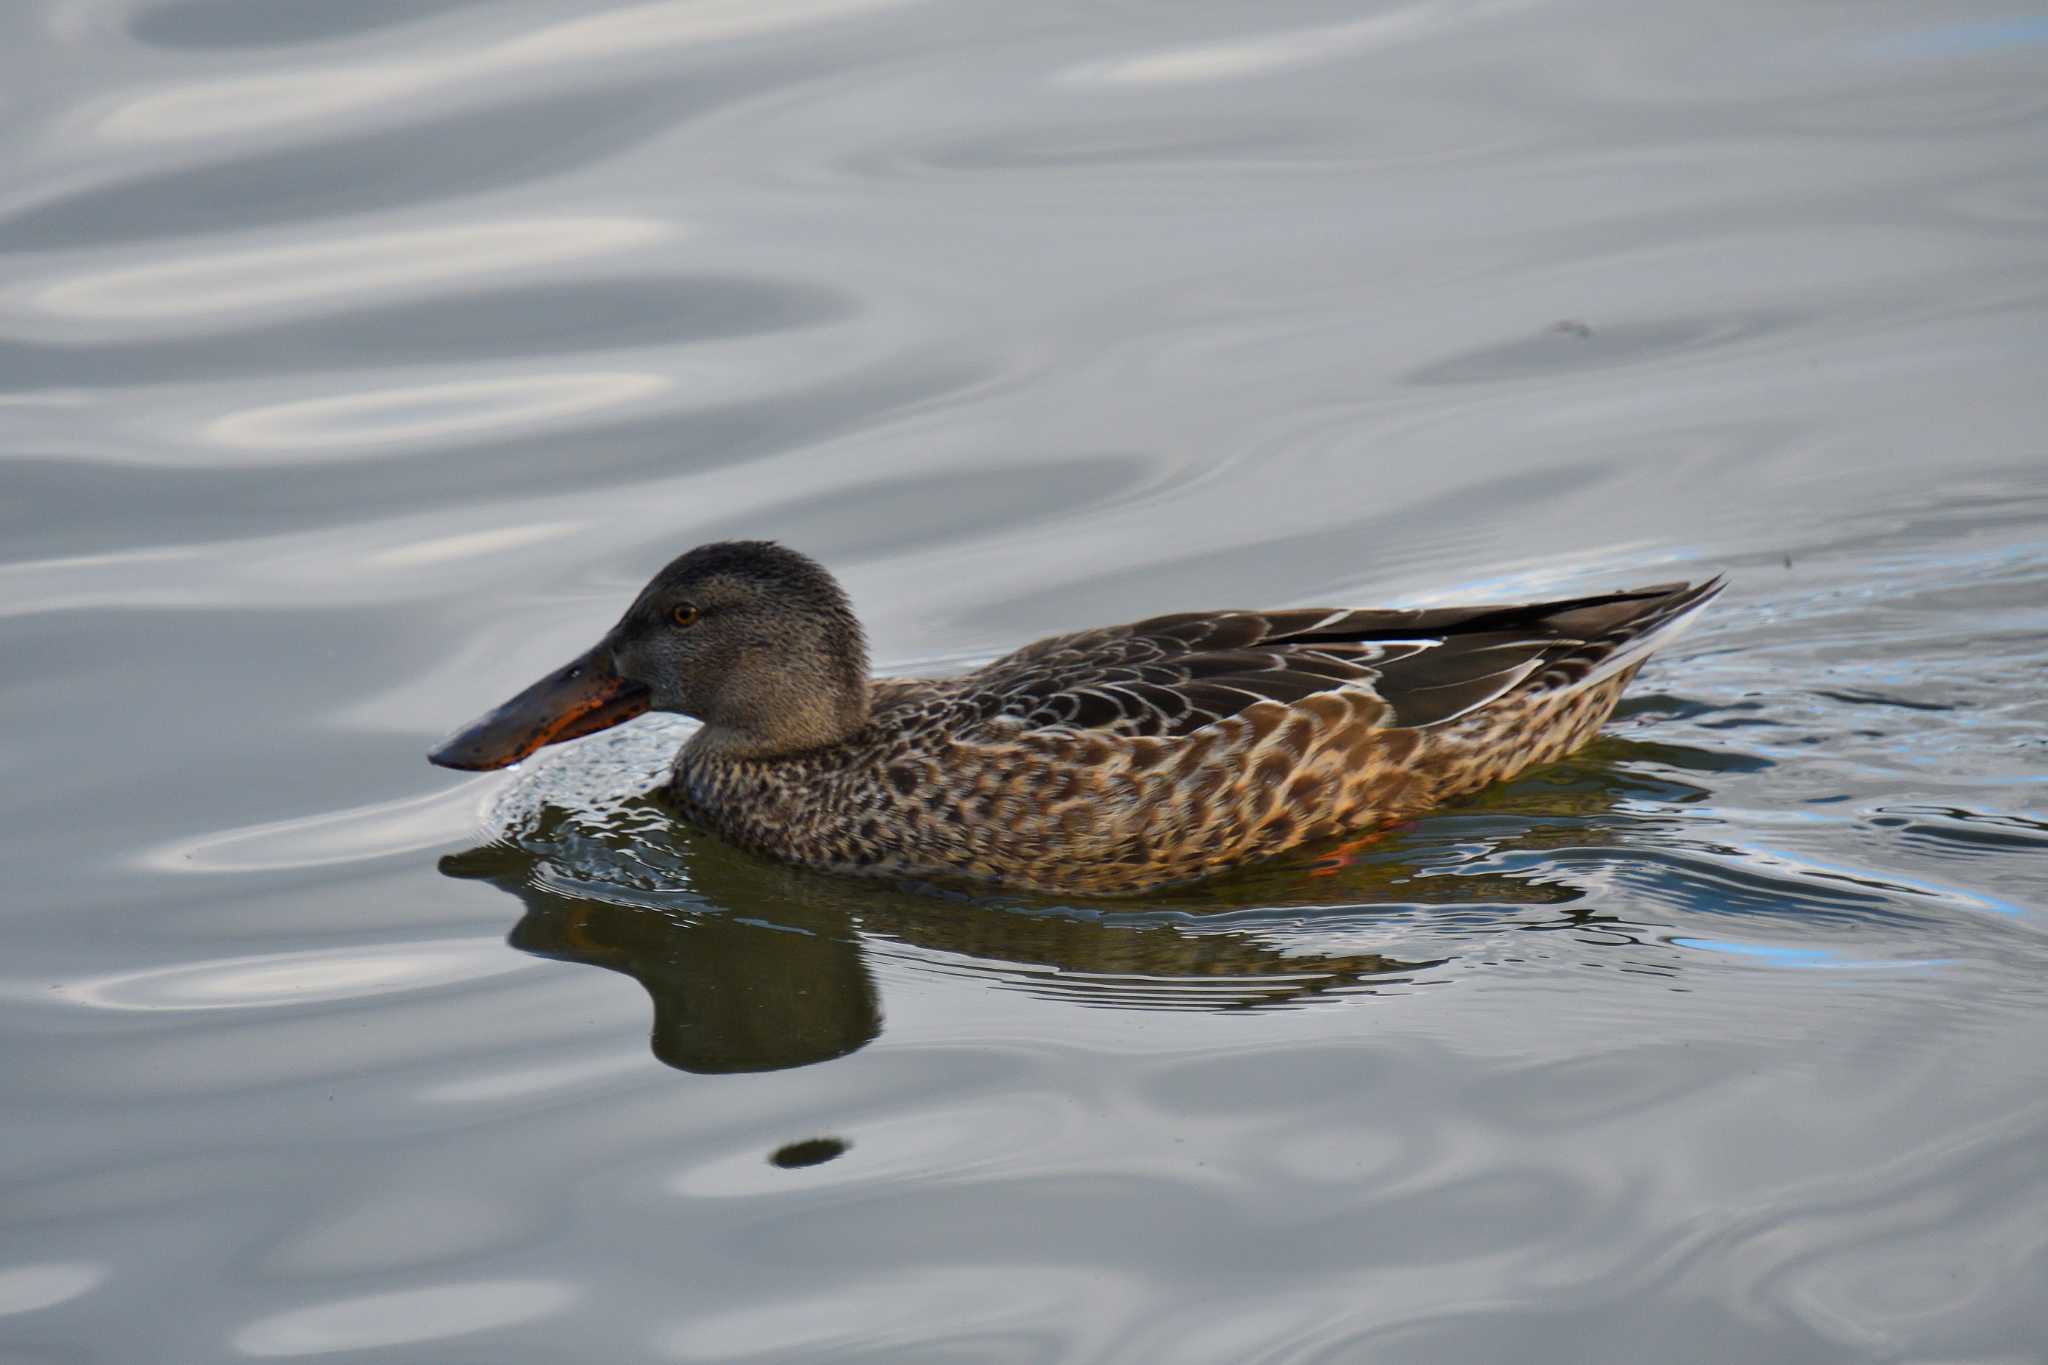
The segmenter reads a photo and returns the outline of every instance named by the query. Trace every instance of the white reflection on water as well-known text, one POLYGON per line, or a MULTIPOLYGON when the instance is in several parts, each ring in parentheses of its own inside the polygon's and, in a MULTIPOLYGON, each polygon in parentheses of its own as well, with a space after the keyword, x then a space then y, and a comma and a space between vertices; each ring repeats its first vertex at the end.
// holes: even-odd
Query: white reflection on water
POLYGON ((1078 1268, 990 1263, 974 1267, 901 1269, 868 1279, 842 1281, 828 1290, 790 1294, 773 1304, 757 1304, 704 1314, 666 1333, 660 1345, 667 1355, 679 1360, 726 1361, 766 1358, 828 1359, 857 1348, 888 1359, 888 1352, 935 1346, 931 1324, 945 1322, 944 1340, 956 1348, 977 1343, 965 1356, 991 1359, 994 1344, 1040 1341, 1041 1350, 1022 1354, 1029 1359, 1097 1359, 1135 1303, 1147 1297, 1143 1281, 1099 1264, 1078 1268), (1059 1340, 1057 1352, 1043 1344, 1053 1336, 1059 1340))
POLYGON ((567 1089, 583 1088, 645 1071, 646 1060, 639 1046, 599 1055, 583 1055, 568 1061, 466 1074, 428 1087, 420 1093, 420 1100, 430 1104, 465 1105, 525 1100, 567 1089))
POLYGON ((489 530, 431 537, 377 551, 367 557, 367 562, 383 568, 409 568, 507 552, 561 539, 583 530, 584 522, 569 521, 500 527, 489 530))
POLYGON ((677 226, 648 217, 584 216, 493 222, 359 234, 303 244, 221 252, 130 267, 62 276, 23 294, 19 307, 54 317, 82 320, 192 319, 231 312, 352 300, 372 292, 432 285, 445 287, 480 276, 553 265, 637 247, 676 236, 677 226))
POLYGON ((472 829, 475 781, 447 790, 215 832, 150 848, 138 854, 138 862, 151 870, 190 873, 254 872, 319 867, 357 862, 435 847, 472 829))
POLYGON ((507 78, 533 79, 550 70, 575 63, 644 56, 674 49, 791 29, 905 4, 909 0, 657 0, 649 3, 547 26, 495 43, 457 49, 432 57, 202 81, 119 101, 97 121, 96 131, 109 142, 147 143, 206 138, 304 120, 324 120, 362 111, 406 107, 456 87, 489 81, 488 93, 501 96, 507 78))
MULTIPOLYGON (((356 525, 343 532, 305 532, 196 546, 164 547, 0 564, 0 617, 101 609, 248 609, 271 605, 301 610, 446 590, 450 564, 487 576, 494 567, 477 561, 558 540, 592 524, 593 519, 561 519, 452 534, 427 529, 445 523, 437 518, 411 517, 373 527, 356 525), (432 565, 435 575, 413 572, 432 565)), ((353 819, 351 812, 331 812, 321 818, 353 819)))
POLYGON ((1338 58, 1410 39, 1440 25, 1441 5, 1417 5, 1347 23, 1261 34, 1235 40, 1168 49, 1118 61, 1085 64, 1062 73, 1060 79, 1071 83, 1118 86, 1163 86, 1251 77, 1338 58))
POLYGON ((462 1186, 456 1177, 437 1182, 383 1179, 355 1191, 353 1199, 322 1211, 283 1239, 271 1252, 271 1263, 286 1274, 311 1278, 389 1275, 407 1268, 423 1268, 469 1254, 487 1252, 533 1234, 539 1209, 518 1197, 498 1197, 462 1186))
POLYGON ((105 1280, 108 1272, 104 1266, 77 1262, 51 1262, 0 1269, 0 1316, 30 1312, 68 1301, 90 1292, 105 1280))
POLYGON ((58 998, 95 1008, 130 1011, 216 1010, 297 1006, 426 989, 529 970, 538 962, 506 952, 500 940, 492 937, 420 941, 363 947, 259 955, 115 973, 61 985, 52 992, 58 998))
POLYGON ((234 1334, 234 1347, 245 1355, 264 1357, 315 1355, 439 1340, 532 1321, 564 1310, 581 1297, 576 1289, 556 1281, 501 1280, 454 1284, 359 1297, 295 1309, 257 1320, 234 1334))
POLYGON ((366 446, 399 446, 578 416, 651 398, 672 388, 673 380, 659 374, 623 371, 520 376, 434 383, 271 405, 224 415, 205 424, 203 437, 216 445, 249 452, 275 452, 279 459, 296 450, 351 449, 366 446))

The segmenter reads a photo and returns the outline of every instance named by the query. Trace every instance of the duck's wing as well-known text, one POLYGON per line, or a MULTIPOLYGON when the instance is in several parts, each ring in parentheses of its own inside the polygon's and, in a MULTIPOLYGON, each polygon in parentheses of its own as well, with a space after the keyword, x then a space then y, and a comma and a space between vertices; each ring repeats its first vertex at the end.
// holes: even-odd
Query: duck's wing
POLYGON ((1641 660, 1722 588, 1717 579, 1697 585, 1672 584, 1560 601, 1409 610, 1310 609, 1187 613, 1050 638, 1003 657, 961 680, 980 717, 976 727, 990 735, 1053 728, 1123 735, 1183 736, 1266 700, 1290 705, 1319 692, 1361 691, 1385 705, 1384 726, 1438 726, 1474 712, 1520 687, 1568 690, 1598 681, 1641 660))

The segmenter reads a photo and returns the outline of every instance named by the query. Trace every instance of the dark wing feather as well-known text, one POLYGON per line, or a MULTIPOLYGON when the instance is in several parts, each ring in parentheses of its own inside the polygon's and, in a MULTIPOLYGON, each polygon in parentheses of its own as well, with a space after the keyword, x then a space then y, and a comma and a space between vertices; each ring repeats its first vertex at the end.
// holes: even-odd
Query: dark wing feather
POLYGON ((1719 580, 1697 586, 1677 584, 1553 602, 1409 610, 1315 609, 1186 613, 1046 639, 998 660, 960 681, 980 720, 1135 735, 1183 736, 1265 699, 1290 704, 1321 691, 1361 688, 1389 705, 1389 726, 1443 724, 1523 687, 1566 689, 1629 665, 1654 647, 1655 638, 1720 591, 1719 580))

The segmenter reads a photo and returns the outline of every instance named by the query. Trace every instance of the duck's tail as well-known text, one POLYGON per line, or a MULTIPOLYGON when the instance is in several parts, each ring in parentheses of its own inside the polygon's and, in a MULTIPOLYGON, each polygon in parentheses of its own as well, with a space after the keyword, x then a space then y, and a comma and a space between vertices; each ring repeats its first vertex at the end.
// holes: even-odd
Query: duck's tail
POLYGON ((1460 713, 1432 731, 1431 797, 1438 802, 1510 778, 1531 765, 1559 760, 1589 742, 1611 713, 1634 672, 1654 650, 1670 642, 1725 585, 1718 577, 1698 584, 1668 584, 1601 596, 1537 604, 1524 608, 1555 633, 1545 653, 1489 705, 1460 713))
POLYGON ((1725 587, 1725 577, 1717 576, 1697 584, 1669 583, 1555 606, 1547 619, 1563 634, 1581 642, 1555 653, 1530 683, 1532 690, 1565 694, 1589 688, 1640 665, 1651 653, 1674 640, 1725 587))

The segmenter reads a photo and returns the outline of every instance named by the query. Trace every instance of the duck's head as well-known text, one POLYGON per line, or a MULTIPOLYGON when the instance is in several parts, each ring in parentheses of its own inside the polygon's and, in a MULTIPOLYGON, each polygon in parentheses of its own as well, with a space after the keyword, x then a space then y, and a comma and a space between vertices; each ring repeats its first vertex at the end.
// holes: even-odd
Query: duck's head
POLYGON ((867 656, 861 628, 841 587, 817 562, 774 543, 753 541, 710 543, 677 558, 653 578, 618 622, 595 647, 448 739, 428 756, 438 766, 471 770, 503 768, 546 746, 607 729, 651 709, 698 717, 706 726, 700 742, 735 757, 770 757, 830 745, 858 730, 868 717, 867 656))

